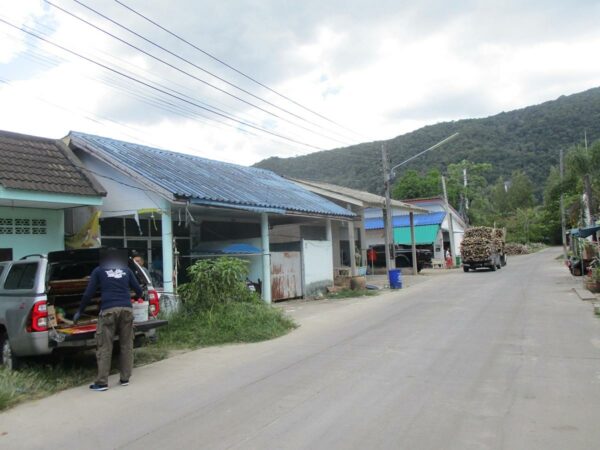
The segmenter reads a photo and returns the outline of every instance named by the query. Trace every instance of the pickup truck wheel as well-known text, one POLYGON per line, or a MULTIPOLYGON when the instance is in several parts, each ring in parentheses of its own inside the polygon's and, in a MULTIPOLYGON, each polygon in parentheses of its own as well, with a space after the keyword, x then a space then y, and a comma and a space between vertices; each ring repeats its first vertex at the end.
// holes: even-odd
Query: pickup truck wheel
POLYGON ((493 265, 489 266, 490 271, 496 271, 497 269, 496 270, 496 266, 495 264, 491 264, 493 265))
POLYGON ((0 347, 1 351, 0 358, 0 365, 8 370, 16 370, 19 365, 19 359, 13 354, 8 337, 5 333, 0 336, 0 347))
POLYGON ((463 271, 465 272, 469 272, 469 267, 467 266, 463 266, 463 271))

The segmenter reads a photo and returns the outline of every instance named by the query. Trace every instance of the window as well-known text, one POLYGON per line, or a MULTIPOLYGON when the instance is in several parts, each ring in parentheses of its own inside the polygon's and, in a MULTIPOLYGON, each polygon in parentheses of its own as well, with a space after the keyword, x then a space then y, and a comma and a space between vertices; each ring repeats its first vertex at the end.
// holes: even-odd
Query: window
POLYGON ((33 289, 35 282, 35 278, 37 270, 38 264, 37 262, 33 263, 28 263, 14 264, 9 271, 4 284, 4 289, 33 289))

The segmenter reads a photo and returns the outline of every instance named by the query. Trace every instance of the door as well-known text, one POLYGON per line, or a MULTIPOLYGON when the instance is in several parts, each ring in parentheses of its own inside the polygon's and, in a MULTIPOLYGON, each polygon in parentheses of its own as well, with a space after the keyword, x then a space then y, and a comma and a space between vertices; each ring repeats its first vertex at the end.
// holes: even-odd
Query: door
POLYGON ((275 301, 302 297, 302 273, 301 252, 292 251, 288 252, 271 252, 271 278, 272 300, 275 301))

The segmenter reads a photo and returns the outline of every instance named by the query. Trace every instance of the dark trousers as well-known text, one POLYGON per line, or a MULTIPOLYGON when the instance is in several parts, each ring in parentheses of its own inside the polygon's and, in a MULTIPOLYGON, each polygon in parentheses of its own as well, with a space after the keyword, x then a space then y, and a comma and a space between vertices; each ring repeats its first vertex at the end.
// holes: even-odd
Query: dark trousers
POLYGON ((96 334, 96 340, 97 348, 96 352, 98 371, 98 375, 95 384, 108 385, 108 377, 110 372, 113 346, 115 336, 119 335, 120 355, 120 376, 121 380, 129 380, 132 371, 133 363, 133 343, 134 337, 132 308, 124 307, 116 307, 101 311, 99 316, 96 334))

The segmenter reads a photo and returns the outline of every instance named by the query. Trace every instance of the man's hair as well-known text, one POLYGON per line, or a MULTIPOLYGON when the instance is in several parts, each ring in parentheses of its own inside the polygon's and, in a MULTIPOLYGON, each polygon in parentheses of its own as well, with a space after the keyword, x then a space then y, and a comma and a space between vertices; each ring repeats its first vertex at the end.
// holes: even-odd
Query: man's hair
POLYGON ((113 247, 102 249, 100 256, 100 264, 111 263, 117 263, 123 265, 127 265, 127 255, 125 250, 113 248, 113 247))

